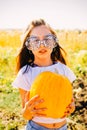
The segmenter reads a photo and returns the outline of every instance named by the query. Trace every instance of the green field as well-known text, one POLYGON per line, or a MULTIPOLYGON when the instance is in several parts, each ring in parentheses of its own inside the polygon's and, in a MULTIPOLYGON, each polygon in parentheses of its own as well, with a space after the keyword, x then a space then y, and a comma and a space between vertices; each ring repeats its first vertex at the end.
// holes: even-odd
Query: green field
MULTIPOLYGON (((11 84, 14 79, 16 75, 15 70, 16 64, 16 60, 15 60, 19 50, 20 45, 21 47, 21 42, 20 37, 23 31, 24 30, 1 30, 0 33, 0 130, 20 130, 23 128, 24 130, 24 127, 27 121, 22 118, 21 109, 21 99, 18 90, 13 88, 11 84)), ((68 66, 73 70, 77 77, 84 86, 85 86, 85 89, 82 90, 87 92, 87 32, 87 31, 81 31, 77 30, 71 31, 57 30, 60 44, 65 50, 67 52, 67 56, 68 66)), ((78 114, 76 110, 69 118, 71 121, 72 119, 74 120, 74 124, 72 124, 72 129, 70 127, 67 129, 71 130, 85 130, 85 126, 87 125, 87 121, 85 124, 84 118, 85 117, 81 118, 82 120, 79 121, 79 120, 81 113, 78 114), (76 126, 74 125, 75 123, 76 125, 76 126)), ((87 110, 84 108, 87 107, 87 106, 83 106, 84 112, 85 113, 84 116, 86 116, 87 119, 87 110)), ((86 92, 85 98, 82 97, 82 98, 87 104, 87 94, 86 92)), ((74 85, 74 87, 77 87, 77 90, 80 89, 75 85, 79 85, 79 80, 74 85)), ((79 91, 74 91, 75 92, 74 94, 79 93, 77 92, 79 91)), ((76 101, 80 102, 77 98, 76 101)))

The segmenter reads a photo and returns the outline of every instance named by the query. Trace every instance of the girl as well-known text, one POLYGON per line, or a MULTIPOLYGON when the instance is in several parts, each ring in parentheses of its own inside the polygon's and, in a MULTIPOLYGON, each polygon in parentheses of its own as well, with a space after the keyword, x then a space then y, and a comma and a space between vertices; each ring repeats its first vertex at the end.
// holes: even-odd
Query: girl
POLYGON ((41 108, 35 109, 35 107, 36 105, 41 103, 45 101, 42 99, 40 99, 39 95, 37 95, 31 99, 29 101, 29 91, 32 83, 36 76, 40 73, 44 71, 49 71, 64 75, 72 82, 74 81, 76 77, 75 76, 71 70, 66 66, 66 62, 62 54, 64 51, 61 47, 58 42, 57 34, 56 33, 44 20, 40 19, 38 20, 32 21, 26 30, 24 36, 23 44, 20 52, 17 58, 17 69, 18 73, 17 76, 12 85, 19 88, 20 95, 21 95, 23 110, 22 109, 23 117, 28 120, 29 120, 27 126, 26 125, 26 130, 53 130, 51 129, 60 130, 67 130, 66 120, 66 116, 72 112, 73 112, 74 108, 73 101, 71 103, 67 108, 67 109, 64 116, 61 118, 56 119, 52 118, 49 117, 49 118, 42 114, 46 109, 47 108, 41 108))

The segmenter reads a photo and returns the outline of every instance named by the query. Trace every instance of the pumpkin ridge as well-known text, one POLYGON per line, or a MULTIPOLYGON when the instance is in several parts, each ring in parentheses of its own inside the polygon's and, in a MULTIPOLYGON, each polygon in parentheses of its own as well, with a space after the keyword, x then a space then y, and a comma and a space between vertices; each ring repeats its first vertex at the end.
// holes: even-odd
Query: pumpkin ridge
POLYGON ((67 106, 70 104, 72 97, 72 87, 70 82, 67 77, 64 76, 59 74, 54 73, 49 71, 45 71, 45 72, 40 73, 35 79, 31 87, 30 94, 30 98, 31 98, 36 95, 40 95, 40 97, 44 99, 44 102, 38 105, 37 107, 47 107, 48 109, 44 112, 42 113, 46 113, 47 117, 58 118, 59 118, 63 116, 67 106))

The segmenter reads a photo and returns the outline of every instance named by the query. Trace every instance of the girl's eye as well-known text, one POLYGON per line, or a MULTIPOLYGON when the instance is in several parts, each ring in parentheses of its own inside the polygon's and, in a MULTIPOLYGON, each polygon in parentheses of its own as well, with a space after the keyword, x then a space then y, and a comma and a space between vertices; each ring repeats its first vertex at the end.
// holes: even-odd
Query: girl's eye
POLYGON ((48 36, 47 39, 50 40, 48 39, 53 39, 53 37, 52 36, 48 36))
POLYGON ((37 39, 36 39, 31 42, 34 42, 36 44, 37 44, 39 40, 37 39))
POLYGON ((53 37, 51 36, 47 36, 49 37, 45 38, 46 43, 47 42, 54 41, 53 37))
POLYGON ((47 35, 46 38, 48 40, 54 40, 55 39, 53 35, 47 35))
POLYGON ((46 43, 49 43, 51 39, 45 38, 47 39, 44 39, 46 43))
POLYGON ((37 42, 38 40, 39 39, 33 38, 29 40, 31 41, 29 42, 37 42))

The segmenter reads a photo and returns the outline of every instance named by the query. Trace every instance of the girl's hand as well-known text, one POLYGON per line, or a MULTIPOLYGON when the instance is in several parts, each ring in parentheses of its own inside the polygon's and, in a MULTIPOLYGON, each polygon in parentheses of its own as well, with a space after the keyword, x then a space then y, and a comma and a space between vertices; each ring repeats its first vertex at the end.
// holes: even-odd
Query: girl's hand
POLYGON ((48 109, 46 108, 37 108, 37 104, 38 106, 39 104, 44 102, 44 100, 42 99, 40 99, 39 95, 35 95, 37 96, 32 97, 29 101, 27 97, 25 100, 26 100, 25 106, 23 110, 23 114, 24 118, 28 119, 28 120, 32 118, 32 117, 39 116, 47 116, 44 114, 42 114, 44 110, 48 109))
POLYGON ((72 99, 70 104, 66 107, 66 110, 63 117, 61 118, 68 116, 73 112, 74 112, 75 108, 75 106, 74 99, 72 99))

